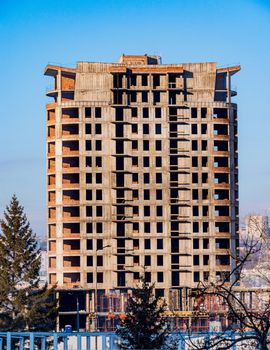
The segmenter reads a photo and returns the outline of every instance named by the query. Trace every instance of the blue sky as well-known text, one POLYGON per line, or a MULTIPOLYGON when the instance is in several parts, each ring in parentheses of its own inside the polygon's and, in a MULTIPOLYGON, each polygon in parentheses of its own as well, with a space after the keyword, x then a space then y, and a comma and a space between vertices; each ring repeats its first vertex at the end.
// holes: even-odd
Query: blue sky
POLYGON ((270 171, 269 114, 270 85, 270 1, 242 0, 169 0, 116 0, 84 1, 0 0, 0 76, 1 116, 0 139, 0 214, 15 192, 23 204, 33 227, 37 234, 42 235, 46 232, 45 149, 45 104, 48 100, 45 96, 45 91, 50 82, 42 73, 47 63, 54 63, 73 67, 77 60, 115 62, 120 54, 161 54, 164 63, 216 61, 221 65, 241 64, 243 70, 234 77, 233 85, 238 89, 239 119, 240 195, 240 210, 242 215, 252 212, 268 212, 270 207, 270 189, 269 185, 270 171))

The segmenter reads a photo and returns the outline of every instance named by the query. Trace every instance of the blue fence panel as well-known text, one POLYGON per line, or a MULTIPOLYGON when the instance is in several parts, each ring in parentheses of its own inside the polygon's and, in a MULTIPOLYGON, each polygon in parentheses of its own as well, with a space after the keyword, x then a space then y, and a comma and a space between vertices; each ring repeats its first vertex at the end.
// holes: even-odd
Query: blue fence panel
MULTIPOLYGON (((0 350, 14 350, 14 344, 16 343, 16 349, 23 350, 27 344, 27 349, 34 350, 83 350, 114 350, 119 349, 119 340, 114 332, 72 332, 68 333, 64 332, 52 332, 48 333, 42 332, 0 332, 0 350)), ((196 341, 196 338, 203 338, 210 343, 212 337, 218 334, 217 332, 195 333, 189 334, 181 332, 172 332, 170 334, 172 340, 179 339, 178 345, 175 345, 178 350, 186 350, 191 348, 187 345, 190 340, 196 341)), ((226 333, 220 333, 221 335, 225 335, 231 339, 237 338, 239 334, 231 332, 226 333)), ((237 345, 233 345, 231 350, 237 350, 241 347, 237 345)), ((251 332, 245 332, 245 335, 255 335, 251 332)))

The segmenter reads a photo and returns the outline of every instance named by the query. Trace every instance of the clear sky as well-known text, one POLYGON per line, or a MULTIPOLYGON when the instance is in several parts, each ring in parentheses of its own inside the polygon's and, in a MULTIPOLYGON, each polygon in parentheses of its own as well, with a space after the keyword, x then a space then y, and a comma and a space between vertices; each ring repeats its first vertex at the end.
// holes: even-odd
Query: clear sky
POLYGON ((0 0, 0 78, 1 117, 0 134, 0 213, 15 192, 25 208, 36 234, 42 235, 46 232, 45 149, 45 103, 50 100, 45 97, 46 87, 50 85, 48 78, 43 76, 44 67, 49 63, 70 66, 75 66, 76 60, 115 62, 120 54, 160 54, 164 63, 217 61, 219 65, 241 64, 242 68, 241 72, 234 76, 233 86, 237 86, 238 94, 236 100, 239 105, 239 149, 240 171, 240 210, 242 215, 252 212, 267 212, 270 207, 270 145, 269 141, 270 121, 270 0, 125 0, 12 0, 0 0))

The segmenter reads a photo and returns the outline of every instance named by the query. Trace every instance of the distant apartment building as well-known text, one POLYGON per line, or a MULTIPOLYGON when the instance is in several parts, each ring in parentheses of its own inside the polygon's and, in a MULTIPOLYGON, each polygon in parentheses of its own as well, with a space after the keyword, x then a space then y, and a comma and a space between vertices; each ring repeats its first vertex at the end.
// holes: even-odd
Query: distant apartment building
POLYGON ((249 257, 242 272, 243 276, 241 280, 241 284, 246 287, 268 287, 270 279, 269 264, 269 254, 270 242, 269 229, 268 216, 264 215, 253 214, 245 217, 245 226, 239 230, 239 238, 240 254, 245 255, 250 249, 252 247, 252 252, 249 257))
POLYGON ((40 283, 41 285, 45 285, 47 281, 47 277, 48 261, 48 255, 46 250, 42 250, 41 253, 41 263, 39 276, 40 278, 40 283))
POLYGON ((48 282, 47 280, 48 262, 47 244, 46 240, 40 237, 38 237, 38 244, 40 251, 40 266, 39 273, 40 285, 43 286, 48 282))
POLYGON ((87 329, 92 311, 97 312, 97 296, 115 291, 120 295, 136 285, 143 273, 148 282, 155 282, 156 294, 174 301, 179 309, 183 308, 181 299, 187 289, 196 287, 198 282, 227 278, 233 265, 229 252, 235 253, 237 244, 238 220, 238 162, 237 139, 237 105, 231 101, 236 93, 231 87, 231 77, 240 70, 239 66, 217 68, 216 63, 160 64, 160 57, 147 55, 139 56, 122 55, 118 63, 77 62, 76 69, 50 65, 45 68, 45 75, 52 77, 54 84, 46 94, 54 100, 46 105, 47 121, 47 183, 48 205, 48 275, 50 284, 58 283, 58 289, 68 292, 81 291, 84 299, 80 307, 85 311, 83 315, 87 329))

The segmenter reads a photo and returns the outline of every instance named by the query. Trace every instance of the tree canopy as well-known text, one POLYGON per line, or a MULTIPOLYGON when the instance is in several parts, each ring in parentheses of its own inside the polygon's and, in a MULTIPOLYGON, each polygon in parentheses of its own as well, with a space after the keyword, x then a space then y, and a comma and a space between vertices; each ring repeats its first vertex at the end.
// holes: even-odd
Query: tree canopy
POLYGON ((122 340, 121 348, 128 349, 159 349, 166 343, 166 319, 162 314, 164 313, 166 306, 165 302, 160 298, 156 298, 153 292, 154 288, 154 284, 147 283, 144 278, 141 278, 141 285, 132 290, 132 294, 128 300, 128 303, 126 312, 126 316, 117 330, 116 333, 122 340))
POLYGON ((47 285, 40 287, 40 282, 39 273, 41 261, 41 254, 36 237, 32 230, 25 214, 24 209, 20 204, 15 194, 6 208, 3 219, 0 222, 1 231, 0 238, 0 331, 46 330, 50 330, 54 329, 55 321, 57 314, 57 302, 54 297, 55 287, 48 289, 47 285))

